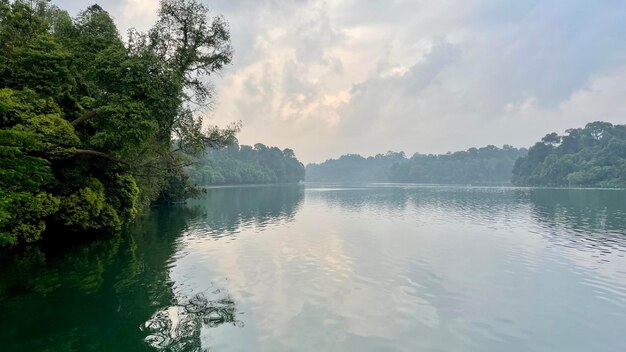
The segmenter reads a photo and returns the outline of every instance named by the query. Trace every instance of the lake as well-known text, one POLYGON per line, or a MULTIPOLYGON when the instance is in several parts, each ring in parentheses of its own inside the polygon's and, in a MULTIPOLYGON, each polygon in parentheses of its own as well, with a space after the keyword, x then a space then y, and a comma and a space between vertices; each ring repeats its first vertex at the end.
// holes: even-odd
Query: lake
POLYGON ((120 235, 61 250, 32 248, 23 253, 0 256, 0 351, 390 351, 626 351, 626 191, 612 190, 491 188, 405 185, 376 185, 354 186, 310 185, 305 186, 279 186, 231 187, 209 189, 206 198, 181 206, 153 210, 120 235))

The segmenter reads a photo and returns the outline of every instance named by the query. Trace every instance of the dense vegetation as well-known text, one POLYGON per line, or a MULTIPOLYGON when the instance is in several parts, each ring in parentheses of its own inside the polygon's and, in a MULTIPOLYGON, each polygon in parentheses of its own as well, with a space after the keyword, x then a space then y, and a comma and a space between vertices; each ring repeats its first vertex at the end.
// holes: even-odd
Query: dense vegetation
POLYGON ((433 155, 415 154, 405 163, 397 164, 392 167, 390 174, 389 181, 396 182, 429 183, 440 183, 477 184, 506 183, 510 182, 512 168, 516 160, 528 152, 523 148, 519 149, 506 145, 501 148, 490 145, 482 148, 471 148, 466 151, 461 151, 440 155, 433 155))
POLYGON ((358 155, 345 155, 336 160, 329 160, 320 164, 308 164, 306 170, 306 180, 317 182, 399 182, 422 183, 509 183, 513 166, 517 158, 526 154, 526 149, 519 149, 506 145, 500 148, 491 145, 481 148, 471 148, 466 151, 462 151, 440 155, 426 155, 417 153, 407 160, 403 152, 398 153, 390 152, 366 158, 358 155))
POLYGON ((388 182, 389 174, 391 168, 394 164, 406 162, 406 155, 402 152, 397 153, 389 151, 385 154, 379 154, 372 156, 366 158, 357 154, 350 154, 344 155, 337 159, 331 159, 319 164, 308 164, 306 167, 306 180, 312 182, 356 182, 360 183, 369 182, 388 182))
POLYGON ((303 164, 297 160, 292 149, 281 150, 276 147, 271 147, 258 143, 253 146, 233 144, 223 149, 218 149, 209 150, 199 158, 199 162, 187 168, 192 181, 199 185, 205 186, 223 184, 254 184, 277 183, 294 183, 303 180, 305 171, 303 164))
POLYGON ((218 147, 230 143, 237 128, 201 130, 201 121, 191 110, 211 101, 211 92, 205 82, 207 77, 232 61, 228 26, 221 17, 209 18, 207 8, 193 0, 162 0, 156 24, 147 34, 132 31, 126 41, 122 40, 110 15, 97 5, 91 6, 74 18, 46 1, 0 0, 0 200, 0 246, 9 246, 37 241, 44 235, 60 240, 73 233, 86 234, 115 231, 134 218, 137 213, 155 201, 190 196, 196 192, 182 168, 188 164, 185 155, 193 154, 207 147, 218 147))
POLYGON ((605 122, 594 122, 588 124, 583 128, 568 129, 564 136, 553 132, 547 135, 529 149, 527 156, 519 159, 515 164, 512 181, 518 185, 541 186, 574 186, 597 187, 626 187, 626 125, 615 125, 605 122))

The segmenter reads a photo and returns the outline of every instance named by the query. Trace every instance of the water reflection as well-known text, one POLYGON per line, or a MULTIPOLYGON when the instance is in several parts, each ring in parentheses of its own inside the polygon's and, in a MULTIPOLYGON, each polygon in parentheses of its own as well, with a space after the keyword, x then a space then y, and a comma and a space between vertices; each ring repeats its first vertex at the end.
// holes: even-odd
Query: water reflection
POLYGON ((243 322, 237 320, 235 303, 229 296, 215 301, 210 301, 204 294, 197 294, 190 298, 182 297, 177 297, 177 303, 157 311, 141 328, 150 334, 144 340, 157 350, 180 351, 203 351, 200 332, 202 328, 213 328, 226 323, 232 324, 239 327, 243 327, 243 322))
POLYGON ((468 222, 486 225, 503 224, 510 227, 521 226, 528 226, 528 214, 540 229, 553 229, 548 234, 556 236, 564 236, 563 240, 572 240, 571 235, 579 236, 592 235, 592 239, 609 246, 615 241, 626 240, 622 235, 626 234, 626 191, 618 190, 567 189, 489 188, 454 186, 431 187, 411 186, 350 187, 340 189, 326 188, 308 190, 308 198, 322 201, 326 206, 339 207, 348 212, 362 212, 367 209, 379 214, 401 216, 408 212, 427 215, 428 219, 420 219, 429 223, 436 221, 451 223, 468 222))
POLYGON ((531 207, 530 214, 535 221, 541 225, 540 229, 541 234, 555 244, 580 251, 594 252, 599 258, 626 252, 626 191, 606 190, 546 189, 548 190, 530 190, 529 197, 531 207))
POLYGON ((387 186, 311 188, 276 186, 209 189, 207 197, 183 207, 155 209, 120 236, 62 250, 32 248, 19 255, 0 255, 0 351, 131 351, 278 350, 506 350, 513 351, 582 350, 613 351, 621 344, 621 324, 626 318, 626 277, 623 254, 626 244, 626 192, 620 191, 445 187, 387 186), (553 336, 568 336, 560 341, 553 336))
POLYGON ((192 202, 192 205, 199 207, 204 210, 204 216, 195 218, 191 224, 189 233, 195 236, 209 236, 216 238, 235 235, 242 226, 252 226, 262 231, 269 225, 280 226, 292 221, 304 198, 304 187, 296 185, 270 185, 268 186, 228 187, 211 188, 207 190, 207 195, 204 199, 192 202))
POLYGON ((504 214, 511 213, 519 209, 523 204, 518 197, 526 191, 503 188, 480 188, 447 186, 437 187, 428 186, 424 187, 416 186, 381 186, 377 187, 361 187, 338 189, 323 189, 319 191, 315 189, 311 189, 307 196, 313 199, 321 199, 327 205, 334 207, 340 207, 348 211, 357 212, 367 209, 380 213, 392 214, 401 214, 406 211, 412 212, 430 210, 436 211, 448 221, 455 221, 448 216, 466 216, 472 219, 488 219, 504 214))
POLYGON ((172 269, 180 258, 186 254, 185 234, 194 233, 193 228, 200 228, 217 237, 234 234, 242 226, 254 226, 260 230, 269 224, 282 224, 292 221, 303 198, 303 187, 271 187, 227 188, 209 190, 205 200, 194 202, 189 206, 155 209, 137 221, 122 235, 75 245, 66 249, 32 247, 20 253, 0 255, 0 342, 1 351, 126 351, 145 350, 202 351, 201 330, 227 324, 242 327, 243 323, 237 318, 236 301, 221 288, 198 292, 172 279, 172 269))
POLYGON ((626 234, 626 191, 606 190, 549 189, 543 190, 535 189, 530 191, 529 199, 533 207, 533 217, 552 228, 560 228, 565 227, 579 232, 594 233, 600 232, 626 234))
MULTIPOLYGON (((169 277, 169 268, 179 246, 179 239, 189 220, 199 216, 203 213, 198 209, 181 207, 155 210, 135 223, 125 234, 111 238, 74 246, 63 250, 52 248, 31 248, 22 253, 14 254, 5 254, 0 257, 0 317, 0 351, 123 351, 151 350, 150 346, 142 338, 152 332, 148 330, 143 332, 138 328, 155 317, 153 312, 177 306, 179 299, 174 292, 175 285, 169 277)), ((219 312, 234 311, 234 301, 203 301, 198 298, 190 302, 200 307, 209 308, 209 303, 215 303, 219 312)), ((214 323, 212 313, 205 317, 214 323)), ((234 320, 225 316, 223 322, 234 320)), ((195 312, 201 316, 205 313, 195 312)))
POLYGON ((307 189, 308 193, 307 196, 314 200, 320 199, 324 201, 325 206, 334 207, 339 207, 348 211, 355 212, 359 212, 369 207, 375 206, 378 211, 383 211, 388 214, 398 214, 403 212, 406 208, 411 195, 405 188, 397 187, 369 187, 358 186, 354 187, 313 188, 307 189))

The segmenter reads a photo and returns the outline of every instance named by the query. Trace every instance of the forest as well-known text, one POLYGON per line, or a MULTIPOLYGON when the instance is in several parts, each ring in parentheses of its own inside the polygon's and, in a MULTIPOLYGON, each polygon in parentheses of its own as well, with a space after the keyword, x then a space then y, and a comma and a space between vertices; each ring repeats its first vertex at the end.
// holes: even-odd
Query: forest
POLYGON ((390 151, 385 154, 379 154, 372 156, 366 158, 357 154, 347 154, 342 156, 337 159, 331 159, 319 164, 311 163, 306 166, 306 174, 305 179, 309 182, 355 182, 359 183, 370 182, 388 182, 391 167, 395 164, 407 162, 406 155, 402 152, 394 152, 390 151))
POLYGON ((407 159, 403 152, 396 153, 390 152, 366 158, 353 154, 345 155, 336 160, 332 159, 320 164, 308 164, 306 170, 306 180, 314 182, 387 182, 410 183, 473 184, 500 184, 509 183, 511 178, 511 171, 517 159, 526 154, 527 150, 523 148, 519 149, 506 145, 501 148, 491 145, 481 148, 471 148, 466 151, 461 151, 438 155, 417 153, 407 159))
POLYGON ((132 30, 124 41, 110 15, 98 5, 92 5, 73 18, 66 12, 46 1, 0 0, 0 197, 0 248, 36 242, 46 235, 51 241, 65 241, 73 235, 83 237, 118 231, 151 205, 165 200, 182 199, 199 194, 183 170, 190 163, 188 156, 200 153, 207 148, 219 148, 231 143, 240 126, 202 128, 202 117, 195 113, 211 102, 213 93, 206 79, 232 61, 229 27, 223 18, 210 16, 207 8, 199 2, 191 0, 161 0, 156 24, 145 33, 132 30))
POLYGON ((529 149, 527 155, 517 160, 512 171, 512 182, 517 185, 524 186, 539 186, 560 187, 564 186, 585 187, 626 187, 626 125, 616 125, 606 122, 597 121, 588 124, 583 128, 574 128, 566 130, 564 136, 553 133, 548 134, 529 149))
POLYGON ((209 149, 199 157, 195 164, 186 168, 192 181, 197 185, 204 186, 227 184, 255 184, 278 183, 295 183, 304 180, 305 169, 303 164, 297 159, 293 150, 267 146, 258 142, 253 146, 243 145, 239 146, 238 143, 234 143, 222 149, 209 149))

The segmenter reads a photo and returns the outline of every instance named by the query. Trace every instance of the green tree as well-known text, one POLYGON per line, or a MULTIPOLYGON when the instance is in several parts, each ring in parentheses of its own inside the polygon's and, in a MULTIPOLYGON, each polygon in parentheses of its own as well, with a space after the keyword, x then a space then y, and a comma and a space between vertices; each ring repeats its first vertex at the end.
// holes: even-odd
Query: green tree
POLYGON ((451 152, 439 155, 416 153, 408 160, 403 152, 396 153, 390 152, 366 158, 359 155, 347 154, 335 160, 331 159, 319 164, 308 164, 306 170, 307 181, 324 182, 380 182, 466 184, 505 183, 509 181, 514 163, 518 157, 527 154, 525 149, 518 149, 505 144, 502 148, 490 145, 482 148, 471 148, 466 151, 451 152))
POLYGON ((43 235, 53 238, 61 233, 85 234, 117 231, 153 202, 178 200, 198 194, 183 170, 193 161, 190 155, 198 154, 206 148, 221 148, 231 143, 240 126, 202 128, 202 118, 192 112, 197 104, 210 105, 212 95, 205 78, 230 63, 232 55, 228 26, 221 17, 211 18, 206 7, 195 0, 162 0, 156 25, 147 33, 132 32, 127 42, 123 41, 110 15, 98 5, 92 5, 74 18, 46 1, 0 0, 0 44, 3 54, 0 58, 0 184, 0 246, 38 241, 43 235))
POLYGON ((254 147, 245 145, 239 146, 236 142, 221 150, 211 149, 199 157, 199 162, 188 168, 191 178, 195 183, 205 186, 219 184, 255 184, 278 183, 296 183, 304 179, 304 166, 296 157, 292 149, 281 150, 276 147, 269 147, 257 142, 254 147))
POLYGON ((529 149, 528 155, 517 160, 513 172, 512 181, 518 185, 545 186, 626 187, 626 177, 624 173, 626 162, 626 125, 613 125, 606 122, 597 121, 587 124, 584 128, 568 129, 564 135, 560 136, 555 133, 548 134, 539 142, 529 149))

